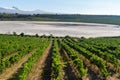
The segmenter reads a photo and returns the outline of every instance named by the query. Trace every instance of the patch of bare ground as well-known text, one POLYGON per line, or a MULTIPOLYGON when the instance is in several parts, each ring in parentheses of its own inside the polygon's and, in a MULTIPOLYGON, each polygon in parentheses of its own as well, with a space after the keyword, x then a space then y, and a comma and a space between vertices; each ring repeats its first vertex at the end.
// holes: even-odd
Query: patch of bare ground
MULTIPOLYGON (((51 43, 48 48, 44 51, 42 56, 40 56, 40 57, 33 66, 31 70, 28 75, 26 80, 40 80, 41 75, 42 77, 43 68, 45 67, 46 63, 47 62, 45 62, 47 57, 48 57, 52 44, 53 43, 51 43)), ((48 62, 49 62, 49 61, 48 60, 48 62)))
POLYGON ((118 59, 118 62, 120 66, 120 59, 118 59))
POLYGON ((21 58, 21 59, 13 64, 8 68, 5 69, 0 75, 0 80, 6 80, 10 79, 13 75, 17 73, 17 69, 18 71, 20 67, 21 68, 23 63, 25 63, 28 59, 31 55, 32 56, 33 53, 34 55, 35 50, 31 52, 32 53, 27 54, 21 58))
POLYGON ((105 79, 108 80, 120 80, 120 74, 118 73, 111 76, 109 76, 105 79))

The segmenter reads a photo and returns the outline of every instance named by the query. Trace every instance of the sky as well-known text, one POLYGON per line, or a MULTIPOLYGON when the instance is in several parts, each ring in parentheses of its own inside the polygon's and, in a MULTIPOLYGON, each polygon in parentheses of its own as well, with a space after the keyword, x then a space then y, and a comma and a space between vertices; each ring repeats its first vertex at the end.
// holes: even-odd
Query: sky
POLYGON ((57 13, 73 14, 94 14, 101 15, 99 14, 106 15, 120 15, 120 0, 0 0, 0 7, 10 8, 14 6, 17 7, 22 10, 34 10, 38 9, 43 11, 57 13))

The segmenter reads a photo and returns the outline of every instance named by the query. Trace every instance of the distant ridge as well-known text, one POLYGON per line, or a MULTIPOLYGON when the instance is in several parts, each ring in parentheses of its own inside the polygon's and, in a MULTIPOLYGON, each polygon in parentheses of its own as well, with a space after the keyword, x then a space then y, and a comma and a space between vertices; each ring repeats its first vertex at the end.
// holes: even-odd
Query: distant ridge
POLYGON ((20 9, 14 6, 11 8, 6 8, 0 7, 0 13, 7 13, 12 14, 16 13, 21 14, 49 14, 51 13, 47 12, 37 9, 38 10, 28 11, 20 10, 20 9))

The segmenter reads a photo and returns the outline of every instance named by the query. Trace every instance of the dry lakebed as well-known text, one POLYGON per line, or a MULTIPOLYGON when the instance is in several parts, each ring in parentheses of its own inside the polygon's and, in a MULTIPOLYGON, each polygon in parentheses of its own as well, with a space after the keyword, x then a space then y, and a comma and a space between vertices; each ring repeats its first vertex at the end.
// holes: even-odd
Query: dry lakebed
POLYGON ((68 35, 74 37, 83 37, 81 36, 88 37, 98 37, 115 36, 120 36, 120 26, 118 25, 104 24, 90 23, 74 22, 56 22, 40 21, 0 21, 0 34, 12 34, 13 32, 17 32, 15 33, 20 34, 22 32, 26 34, 33 35, 37 34, 42 35, 49 35, 51 34, 55 36, 64 36, 68 35))

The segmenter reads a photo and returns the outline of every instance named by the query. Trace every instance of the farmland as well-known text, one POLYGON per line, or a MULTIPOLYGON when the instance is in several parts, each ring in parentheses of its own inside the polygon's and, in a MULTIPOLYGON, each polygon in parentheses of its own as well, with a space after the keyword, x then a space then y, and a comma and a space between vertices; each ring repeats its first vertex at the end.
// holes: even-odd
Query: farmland
POLYGON ((45 36, 41 36, 35 35, 37 36, 22 35, 24 34, 18 35, 2 35, 1 33, 0 38, 0 80, 120 80, 120 37, 111 37, 91 38, 85 38, 83 37, 79 38, 75 38, 67 36, 65 37, 61 37, 45 36))
POLYGON ((8 14, 0 13, 0 21, 52 21, 67 22, 79 22, 94 23, 98 23, 107 24, 111 24, 120 25, 120 16, 118 15, 91 15, 77 14, 35 14, 31 15, 17 14, 8 14))

